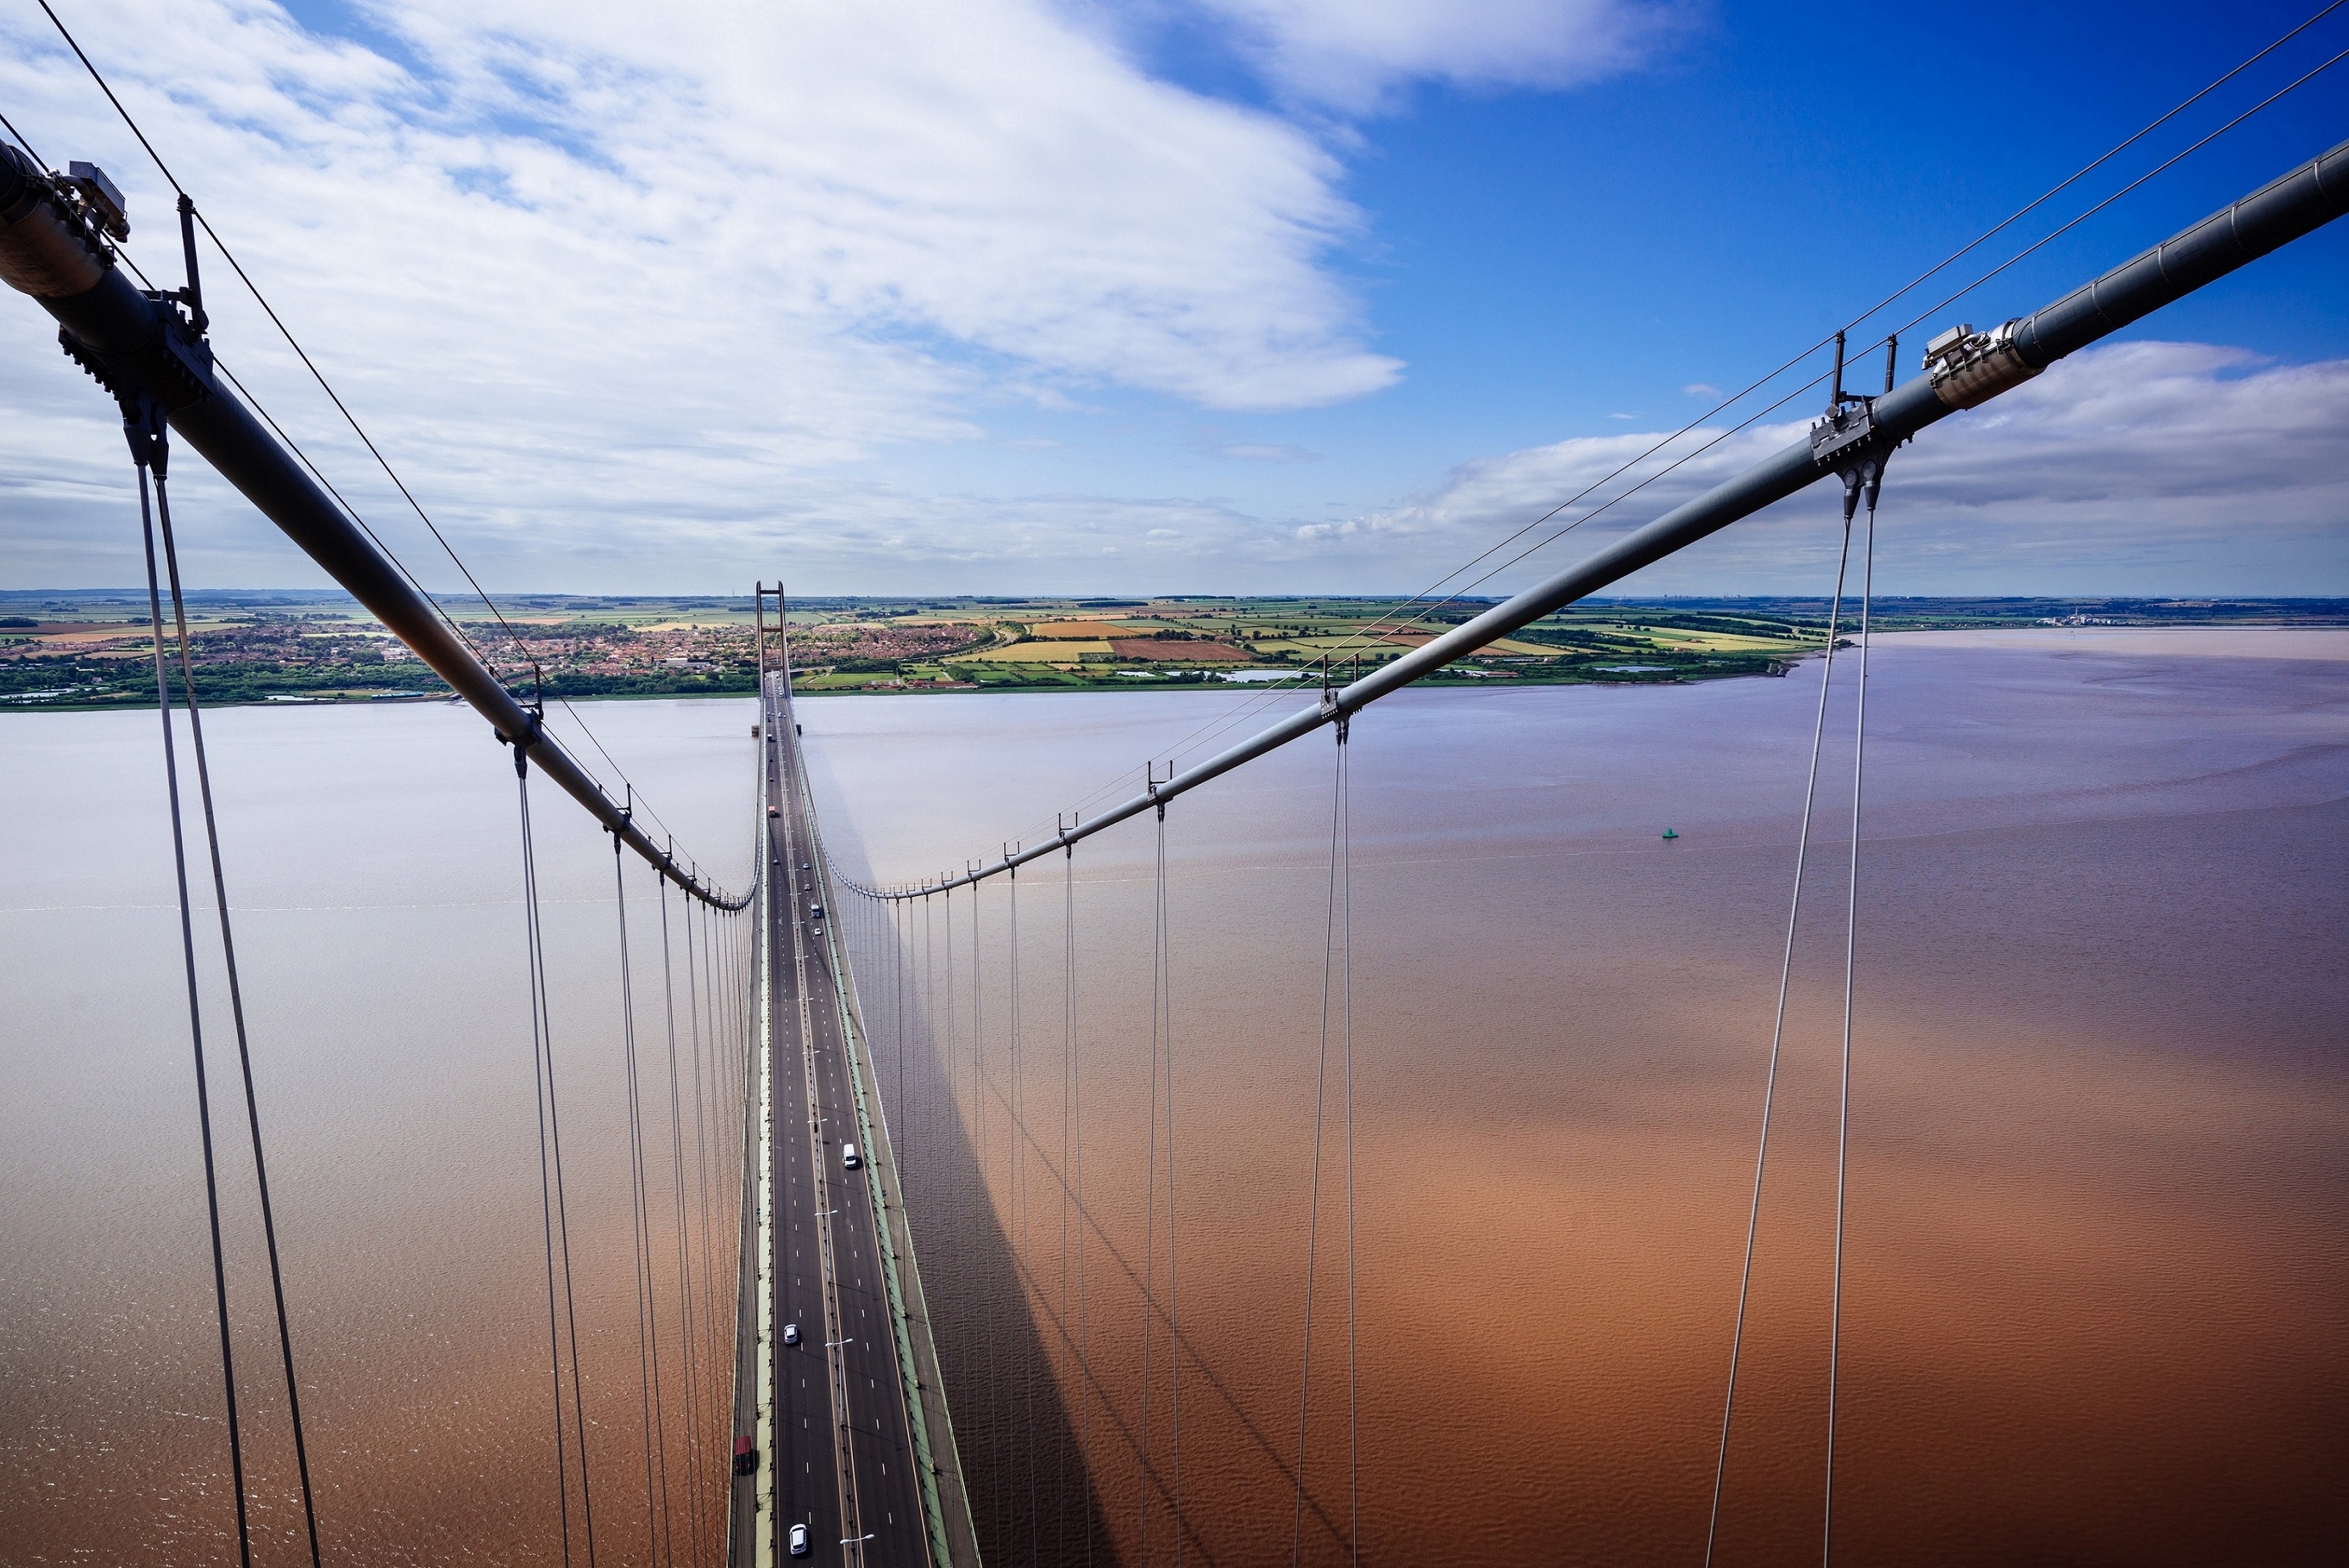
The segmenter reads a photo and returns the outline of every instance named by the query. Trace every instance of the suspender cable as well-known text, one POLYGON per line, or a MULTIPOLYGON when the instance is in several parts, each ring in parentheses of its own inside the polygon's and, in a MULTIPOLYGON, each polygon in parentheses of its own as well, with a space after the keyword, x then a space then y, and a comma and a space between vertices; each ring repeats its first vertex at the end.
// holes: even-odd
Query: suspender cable
POLYGON ((169 797, 187 995, 195 1066, 199 1116, 233 1480, 240 1562, 250 1568, 252 1558, 242 1443, 226 1291, 218 1193, 185 850, 156 564, 153 525, 149 500, 147 453, 141 444, 142 432, 131 431, 139 481, 143 539, 150 604, 150 622, 159 715, 162 722, 167 791, 169 797))
POLYGON ((649 1232, 634 1020, 630 956, 626 915, 625 863, 615 837, 616 900, 618 924, 624 1049, 628 1127, 640 1370, 640 1401, 645 1453, 648 1563, 657 1562, 667 1534, 665 1423, 657 1415, 658 1384, 657 1323, 654 1318, 649 1232))
POLYGON ((163 466, 154 470, 155 506, 172 602, 182 696, 187 709, 203 815, 233 1023, 234 1028, 284 1371, 309 1549, 315 1568, 320 1560, 314 1497, 270 1189, 264 1156, 224 872, 192 663, 163 466))
MULTIPOLYGON (((974 1238, 981 1234, 983 1208, 991 1202, 987 1176, 986 1091, 982 1020, 982 981, 979 901, 975 895, 971 912, 973 967, 972 990, 972 1098, 976 1130, 976 1156, 974 1168, 979 1188, 970 1214, 974 1238)), ((1004 1525, 1000 1429, 1001 1407, 998 1372, 998 1291, 983 1290, 988 1354, 988 1401, 989 1435, 990 1521, 999 1530, 1004 1525)))
MULTIPOLYGON (((948 1106, 964 1118, 964 1127, 968 1127, 967 1109, 956 1104, 956 1085, 960 1071, 956 1035, 957 1023, 955 984, 957 952, 954 931, 952 894, 948 893, 943 898, 942 922, 947 957, 944 966, 946 1033, 944 1050, 948 1106)), ((958 1290, 951 1294, 957 1345, 968 1354, 969 1316, 967 1293, 958 1290)))
MULTIPOLYGON (((1027 1179, 1029 1136, 1022 1034, 1019 929, 1017 873, 1009 877, 1010 1044, 1010 1166, 1007 1173, 1010 1183, 1024 1309, 1030 1290, 1041 1305, 1041 1291, 1034 1288, 1030 1210, 1027 1179)), ((1028 1517, 1031 1564, 1036 1562, 1040 1551, 1034 1383, 1036 1356, 1032 1353, 1022 1356, 1027 1442, 1028 1517)))
POLYGON ((1079 1469, 1085 1479, 1085 1568, 1092 1568, 1092 1509, 1088 1501, 1092 1491, 1092 1361, 1090 1357, 1090 1324, 1085 1319, 1085 1063, 1076 1030, 1076 846, 1061 853, 1061 876, 1067 883, 1069 940, 1069 1116, 1073 1123, 1071 1158, 1076 1201, 1076 1446, 1079 1469))
MULTIPOLYGON (((1061 988, 1061 1033, 1060 1037, 1060 1246, 1055 1252, 1060 1267, 1060 1386, 1065 1405, 1069 1387, 1069 1184, 1074 1178, 1069 1159, 1069 1115, 1072 1115, 1069 1080, 1076 1070, 1076 976, 1065 970, 1061 988)), ((1052 1519, 1060 1521, 1060 1541, 1055 1548, 1055 1561, 1069 1562, 1069 1443, 1056 1443, 1060 1464, 1052 1491, 1052 1519)), ((1061 949, 1076 940, 1076 883, 1068 878, 1061 889, 1061 949)), ((1064 856, 1064 865, 1076 866, 1076 850, 1064 856)))
POLYGON ((1157 811, 1159 853, 1152 896, 1154 922, 1151 959, 1150 1039, 1145 1230, 1141 1417, 1139 1425, 1141 1475, 1141 1511, 1136 1563, 1148 1563, 1147 1528, 1151 1508, 1150 1399, 1154 1376, 1153 1321, 1156 1308, 1154 1284, 1156 1251, 1155 1199, 1157 1191, 1160 1069, 1160 952, 1163 946, 1164 907, 1157 887, 1164 875, 1164 805, 1157 811))
POLYGON ((701 1448, 698 1415, 689 1234, 687 1211, 682 1110, 677 1041, 670 930, 665 879, 657 879, 662 944, 662 976, 667 1040, 672 1157, 672 1214, 678 1272, 678 1315, 687 1438, 686 1470, 688 1490, 688 1523, 689 1557, 698 1558, 704 1492, 700 1481, 701 1448))
POLYGON ((1329 878, 1325 919, 1319 1037, 1318 1050, 1313 1127, 1313 1146, 1309 1190, 1309 1240, 1306 1262, 1298 1448, 1292 1519, 1291 1568, 1301 1563, 1301 1532, 1306 1489, 1313 1312, 1318 1258, 1319 1189, 1324 1134, 1327 1064, 1331 1019, 1332 961, 1337 939, 1339 862, 1343 755, 1341 750, 1333 754, 1329 878))
POLYGON ((1340 1012, 1344 1045, 1344 1118, 1347 1234, 1348 1346, 1348 1413, 1350 1560, 1359 1566, 1361 1555, 1359 1411, 1354 1084, 1354 1045, 1351 1018, 1351 909, 1350 719, 1338 723, 1340 841, 1342 878, 1340 908, 1340 1012))
MULTIPOLYGON (((551 1149, 557 1243, 562 1268, 565 1327, 568 1338, 574 1428, 581 1470, 584 1535, 589 1568, 595 1563, 590 1462, 585 1430, 584 1400, 573 1263, 567 1227, 567 1189, 560 1133, 559 1105, 552 1042, 552 1017, 547 981, 546 948, 535 867, 534 836, 530 816, 526 772, 521 773, 526 915, 533 962, 535 1012, 541 1032, 544 1121, 541 1181, 545 1181, 543 1157, 551 1149)), ((527 751, 518 752, 518 769, 527 763, 527 751)))
POLYGON ((1168 1277, 1171 1438, 1173 1452, 1174 1561, 1179 1568, 1184 1529, 1180 1416, 1180 1355, 1175 1170, 1174 1062, 1172 1019, 1170 912, 1167 891, 1164 815, 1163 805, 1157 818, 1157 935, 1155 960, 1158 971, 1154 989, 1163 1021, 1166 1138, 1168 1277))
MULTIPOLYGON (((715 1357, 719 1338, 715 1314, 717 1289, 711 1259, 711 1219, 709 1199, 708 1112, 704 1069, 694 900, 683 902, 681 914, 685 940, 686 973, 695 1108, 696 1189, 700 1221, 700 1299, 696 1309, 700 1315, 703 1347, 701 1366, 706 1384, 700 1405, 703 1428, 711 1426, 720 1407, 719 1390, 724 1364, 715 1357)), ((697 1428, 696 1441, 707 1440, 710 1434, 697 1428)))
POLYGON ((1740 1284, 1706 1541, 1704 1563, 1710 1568, 1717 1539, 1726 1461, 1758 1225, 1758 1219, 1790 982, 1792 953, 1797 928, 1835 650, 1838 637, 1851 533, 1849 520, 1846 521, 1831 610, 1813 740, 1800 820, 1796 862, 1775 1011, 1748 1227, 1740 1284))
POLYGON ((906 1120, 905 1065, 906 1041, 906 1012, 910 985, 909 915, 904 920, 894 918, 903 906, 892 906, 895 950, 893 970, 895 999, 897 1094, 895 1097, 896 1121, 901 1127, 906 1120))
POLYGON ((1865 721, 1872 588, 1873 540, 1878 487, 1872 482, 1868 488, 1859 637, 1859 665, 1856 717, 1842 1028, 1834 1262, 1826 1440, 1827 1457, 1823 1510, 1822 1564, 1831 1564, 1836 1428, 1838 1385, 1852 1049, 1852 1018, 1856 957, 1857 911, 1864 771, 1865 721))
POLYGON ((925 1195, 927 1189, 926 1144, 936 1116, 936 1070, 937 1056, 934 909, 929 898, 922 901, 924 993, 923 1009, 925 1061, 921 1076, 924 1086, 920 1092, 926 1104, 922 1137, 924 1142, 921 1183, 925 1195))
MULTIPOLYGON (((515 752, 523 878, 525 927, 533 1038, 533 1078, 542 1194, 543 1239, 546 1267, 551 1370, 558 1477, 559 1524, 565 1563, 571 1560, 562 1372, 562 1339, 558 1328, 555 1297, 557 1217, 561 1217, 563 1247, 562 1270, 565 1303, 572 1301, 567 1228, 560 1176, 559 1124, 554 1116, 552 1052, 529 798, 527 752, 515 752), (550 1167, 550 1125, 554 1131, 553 1170, 550 1167)), ((579 1454, 589 1563, 593 1563, 592 1508, 583 1418, 579 1419, 579 1454)), ((579 1416, 575 1311, 571 1314, 574 1414, 579 1416)))

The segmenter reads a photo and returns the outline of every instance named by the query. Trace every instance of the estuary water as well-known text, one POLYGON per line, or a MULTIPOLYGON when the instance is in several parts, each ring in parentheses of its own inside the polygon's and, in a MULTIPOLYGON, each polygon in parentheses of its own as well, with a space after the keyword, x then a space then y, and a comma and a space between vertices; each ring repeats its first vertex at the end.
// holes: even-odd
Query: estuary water
MULTIPOLYGON (((1420 1562, 1699 1563, 1704 1552, 1820 663, 1783 678, 1668 687, 1407 691, 1355 721, 1333 917, 1333 745, 1310 741, 1178 801, 1161 829, 1146 814, 1008 882, 877 917, 844 909, 970 1485, 991 1561, 1269 1563, 1420 1562)), ((2313 631, 2109 634, 1880 638, 1874 651, 1857 898, 1850 898, 1851 708, 1830 701, 1720 1515, 1719 1563, 1814 1562, 1823 1520, 1847 898, 1857 911, 1834 1531, 1850 1562, 2331 1562, 2349 1530, 2338 1470, 2349 1420, 2349 635, 2313 631)), ((475 719, 440 706, 224 712, 210 723, 327 1550, 366 1562, 555 1561, 545 1324, 511 772, 475 719)), ((19 838, 0 896, 0 1560, 217 1562, 229 1521, 201 1178, 153 716, 0 715, 0 788, 19 838)), ((800 705, 824 831, 842 870, 883 881, 930 876, 1128 793, 1242 694, 826 697, 800 705)), ((564 1112, 602 1556, 647 1560, 609 841, 539 794, 564 1112)), ((684 843, 738 884, 750 860, 748 704, 626 703, 583 710, 684 843)), ((239 1356, 256 1422, 282 1421, 254 1224, 233 1212, 239 1356)), ((298 1557, 284 1444, 255 1439, 271 1563, 298 1557)), ((658 1036, 651 888, 630 882, 639 1034, 658 1036)), ((214 1077, 229 1186, 241 1176, 233 1075, 214 1077)))

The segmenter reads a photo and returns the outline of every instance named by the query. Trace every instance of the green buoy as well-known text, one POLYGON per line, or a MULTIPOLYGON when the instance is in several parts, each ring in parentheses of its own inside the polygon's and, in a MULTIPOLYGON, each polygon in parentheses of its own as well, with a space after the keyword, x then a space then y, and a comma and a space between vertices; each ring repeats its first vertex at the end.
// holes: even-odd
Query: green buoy
POLYGON ((1663 840, 1674 840, 1680 836, 1674 828, 1668 827, 1661 834, 1663 840))

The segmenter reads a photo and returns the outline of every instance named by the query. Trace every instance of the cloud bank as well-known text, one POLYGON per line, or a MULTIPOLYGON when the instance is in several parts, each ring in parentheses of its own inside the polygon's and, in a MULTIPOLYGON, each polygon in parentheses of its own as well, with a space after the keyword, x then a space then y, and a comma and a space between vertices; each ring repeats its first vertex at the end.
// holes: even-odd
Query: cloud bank
MULTIPOLYGON (((1992 403, 1930 427, 1889 462, 1880 514, 1879 583, 1889 592, 2328 592, 2349 565, 2349 360, 2274 367, 2240 350, 2192 343, 2127 342, 2085 350, 1992 403)), ((1421 498, 1344 523, 1299 529, 1299 545, 1336 556, 1361 552, 1424 561, 1440 571, 1516 530, 1656 443, 1661 432, 1575 439, 1465 463, 1421 498)), ((1641 592, 1824 592, 1832 580, 1840 493, 1829 484, 1791 499, 1635 577, 1641 592)), ((1667 473, 1664 466, 1722 435, 1702 429, 1529 536, 1528 545, 1652 474, 1660 477, 1484 589, 1516 588, 1692 498, 1806 434, 1807 419, 1730 434, 1667 473)))
MULTIPOLYGON (((1215 410, 1295 410, 1362 396, 1392 383, 1401 367, 1370 348, 1358 302, 1327 262, 1361 223, 1321 142, 1278 117, 1168 86, 1035 0, 816 0, 663 8, 481 0, 362 9, 351 37, 318 36, 254 0, 96 1, 73 12, 81 40, 356 408, 487 556, 592 554, 605 544, 698 549, 709 530, 774 531, 798 510, 828 510, 833 472, 896 446, 979 440, 991 415, 1130 391, 1215 410)), ((108 412, 57 355, 46 317, 20 298, 0 309, 0 459, 20 501, 45 503, 115 484, 108 412)), ((176 282, 167 188, 36 14, 0 18, 0 97, 49 161, 96 156, 131 195, 139 258, 176 282)), ((216 261, 208 289, 222 357, 378 513, 389 493, 216 261)), ((11 576, 41 575, 41 545, 15 535, 11 576)), ((88 522, 36 504, 35 528, 67 535, 88 522)), ((252 529, 220 548, 265 549, 252 529)))

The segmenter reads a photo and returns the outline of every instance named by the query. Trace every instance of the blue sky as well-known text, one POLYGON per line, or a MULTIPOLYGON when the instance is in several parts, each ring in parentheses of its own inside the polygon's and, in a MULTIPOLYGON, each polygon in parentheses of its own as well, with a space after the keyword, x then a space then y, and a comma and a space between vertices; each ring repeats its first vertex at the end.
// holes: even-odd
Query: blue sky
MULTIPOLYGON (((875 9, 827 0, 705 9, 653 33, 631 12, 514 0, 383 6, 105 3, 62 7, 190 184, 489 582, 506 588, 717 590, 756 573, 823 592, 1391 591, 1413 589, 1709 405, 1838 324, 2307 16, 2303 7, 1911 5, 1878 11, 1570 0, 1164 0, 1123 7, 982 0, 875 9)), ((1888 490, 1886 579, 1892 592, 2349 592, 2349 225, 2337 225, 2146 322, 2009 400, 1929 434, 1888 490)), ((119 437, 22 300, 0 314, 1 580, 18 586, 130 579, 119 437)), ((2346 61, 1928 323, 2019 315, 2349 134, 2346 61)), ((98 155, 160 233, 161 188, 27 6, 0 19, 0 99, 47 158, 98 155)), ((2349 44, 2344 9, 1952 271, 1961 281, 2030 242, 2349 44)), ((1792 591, 1817 586, 1832 504, 1798 500, 1633 583, 1657 592, 1792 591)), ((427 574, 422 541, 254 312, 222 303, 215 341, 427 574)), ((316 575, 231 496, 190 480, 195 576, 214 586, 301 584, 316 575)), ((1792 409, 1589 526, 1629 524, 1791 435, 1792 409)))

